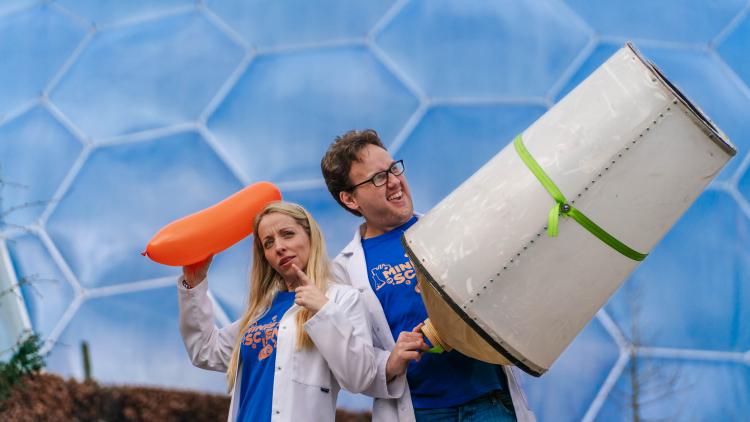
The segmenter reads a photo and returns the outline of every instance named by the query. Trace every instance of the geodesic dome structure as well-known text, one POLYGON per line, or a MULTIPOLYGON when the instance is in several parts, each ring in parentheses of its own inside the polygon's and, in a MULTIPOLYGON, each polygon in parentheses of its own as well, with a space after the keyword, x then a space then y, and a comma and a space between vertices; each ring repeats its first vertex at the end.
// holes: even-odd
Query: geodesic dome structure
MULTIPOLYGON (((94 376, 103 382, 146 384, 223 391, 223 376, 191 367, 178 334, 175 278, 180 270, 154 264, 139 255, 150 236, 165 223, 209 205, 252 182, 267 179, 279 185, 286 199, 302 203, 320 220, 332 256, 350 239, 357 220, 339 208, 323 185, 318 166, 323 151, 336 135, 353 128, 376 128, 394 156, 404 159, 417 210, 427 211, 584 78, 629 39, 728 134, 740 152, 544 377, 525 379, 528 397, 540 420, 628 420, 634 385, 642 385, 643 416, 726 421, 750 414, 750 201, 750 118, 750 4, 747 0, 590 2, 580 0, 528 2, 431 0, 282 2, 195 0, 100 2, 94 0, 14 1, 0 4, 0 159, 3 278, 6 287, 20 282, 20 296, 3 294, 3 349, 14 342, 19 328, 33 328, 47 340, 49 371, 81 377, 80 341, 90 343, 94 376)), ((209 283, 221 326, 239 315, 246 290, 250 243, 247 239, 215 259, 209 283)), ((358 396, 341 397, 342 406, 367 407, 367 400, 358 396)))

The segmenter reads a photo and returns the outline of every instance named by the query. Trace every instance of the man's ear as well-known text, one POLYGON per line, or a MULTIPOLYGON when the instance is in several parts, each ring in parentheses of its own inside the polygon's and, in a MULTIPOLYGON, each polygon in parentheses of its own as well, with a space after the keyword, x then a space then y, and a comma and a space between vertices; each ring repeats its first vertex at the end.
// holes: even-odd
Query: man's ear
POLYGON ((352 210, 359 212, 359 207, 357 201, 352 192, 345 191, 341 191, 339 194, 339 198, 343 204, 352 210))

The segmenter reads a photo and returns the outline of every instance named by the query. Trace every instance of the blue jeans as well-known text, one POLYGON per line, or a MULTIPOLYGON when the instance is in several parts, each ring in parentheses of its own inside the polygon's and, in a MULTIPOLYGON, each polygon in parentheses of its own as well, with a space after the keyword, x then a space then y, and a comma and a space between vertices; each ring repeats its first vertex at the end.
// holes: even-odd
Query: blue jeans
POLYGON ((416 422, 514 422, 517 420, 511 403, 504 404, 497 396, 491 394, 471 401, 467 403, 455 407, 432 409, 415 409, 416 422))

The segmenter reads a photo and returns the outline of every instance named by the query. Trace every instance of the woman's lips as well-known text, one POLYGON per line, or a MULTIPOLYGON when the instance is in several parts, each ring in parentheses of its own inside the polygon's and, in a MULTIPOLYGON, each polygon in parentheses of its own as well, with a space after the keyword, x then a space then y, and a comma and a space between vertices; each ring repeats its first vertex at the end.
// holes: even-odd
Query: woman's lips
POLYGON ((289 256, 282 258, 279 263, 280 266, 284 266, 290 263, 294 258, 294 256, 289 256))

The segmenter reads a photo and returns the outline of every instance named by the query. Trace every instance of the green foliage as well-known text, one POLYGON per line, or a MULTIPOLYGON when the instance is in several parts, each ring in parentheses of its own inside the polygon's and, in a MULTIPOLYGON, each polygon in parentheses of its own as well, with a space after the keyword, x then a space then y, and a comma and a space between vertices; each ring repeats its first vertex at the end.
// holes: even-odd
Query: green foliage
POLYGON ((45 365, 44 356, 40 354, 40 349, 42 345, 42 341, 37 334, 32 334, 16 346, 12 356, 8 362, 0 362, 0 401, 7 399, 13 388, 24 376, 36 373, 42 369, 45 365))

